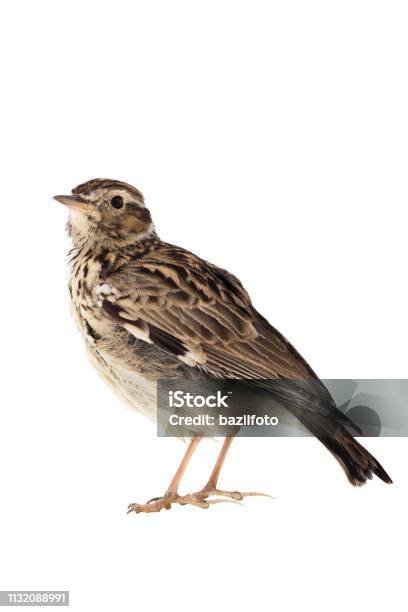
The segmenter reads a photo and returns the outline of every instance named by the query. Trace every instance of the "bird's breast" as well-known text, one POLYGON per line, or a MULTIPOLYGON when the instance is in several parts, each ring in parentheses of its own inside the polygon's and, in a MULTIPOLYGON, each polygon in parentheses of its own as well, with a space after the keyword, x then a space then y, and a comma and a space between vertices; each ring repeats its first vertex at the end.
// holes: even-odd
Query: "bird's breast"
POLYGON ((69 289, 71 301, 71 307, 73 315, 79 329, 86 340, 92 344, 99 337, 105 334, 109 325, 99 308, 97 302, 96 288, 100 282, 101 265, 96 256, 92 256, 86 254, 77 257, 72 267, 69 283, 69 289))

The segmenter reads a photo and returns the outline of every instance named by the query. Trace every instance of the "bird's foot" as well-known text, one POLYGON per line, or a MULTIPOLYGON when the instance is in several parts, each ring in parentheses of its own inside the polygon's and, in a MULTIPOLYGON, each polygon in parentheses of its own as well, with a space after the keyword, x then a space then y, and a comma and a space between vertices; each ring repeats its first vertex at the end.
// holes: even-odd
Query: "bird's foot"
POLYGON ((188 495, 166 494, 162 497, 150 499, 146 504, 131 503, 128 507, 128 513, 133 511, 136 513, 147 513, 158 512, 164 509, 168 510, 171 509, 172 504, 188 505, 193 505, 203 509, 208 508, 211 502, 209 502, 203 497, 197 497, 193 494, 188 495))
MULTIPOLYGON (((229 491, 221 490, 215 487, 207 486, 193 495, 199 499, 206 499, 210 496, 224 497, 232 501, 242 501, 245 497, 256 496, 264 496, 273 499, 271 495, 259 492, 249 492, 229 491)), ((222 501, 228 501, 226 500, 211 500, 210 504, 211 503, 216 503, 222 501)))
POLYGON ((173 504, 186 505, 192 505, 206 510, 211 505, 224 502, 240 503, 245 497, 254 496, 263 496, 273 498, 270 495, 258 492, 250 492, 228 491, 218 489, 214 487, 206 487, 196 493, 185 495, 172 494, 167 493, 163 497, 153 498, 144 504, 133 503, 129 504, 127 512, 144 513, 148 513, 159 512, 163 509, 169 510, 173 504), (225 499, 217 499, 207 500, 212 496, 219 498, 227 498, 225 499))

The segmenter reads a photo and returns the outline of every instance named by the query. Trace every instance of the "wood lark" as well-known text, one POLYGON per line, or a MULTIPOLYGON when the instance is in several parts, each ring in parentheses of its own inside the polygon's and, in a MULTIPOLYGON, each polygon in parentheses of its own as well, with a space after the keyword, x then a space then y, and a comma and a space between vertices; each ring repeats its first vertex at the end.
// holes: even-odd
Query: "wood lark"
MULTIPOLYGON (((67 196, 55 196, 55 200, 67 206, 70 214, 67 228, 73 244, 70 254, 71 273, 69 287, 74 316, 85 341, 90 358, 101 375, 126 401, 151 418, 156 418, 156 389, 158 379, 172 380, 203 377, 264 380, 264 389, 279 399, 286 410, 297 418, 303 426, 319 439, 339 462, 352 485, 361 485, 374 474, 387 483, 393 482, 377 460, 353 438, 350 432, 359 433, 358 429, 336 406, 331 396, 310 367, 290 343, 255 310, 248 294, 238 279, 228 272, 179 247, 163 242, 156 233, 150 213, 139 190, 123 182, 106 179, 94 179, 78 186, 67 196), (286 393, 275 386, 277 380, 291 381, 292 385, 286 393), (309 380, 314 382, 317 392, 310 392, 309 380)), ((254 494, 220 490, 217 486, 219 475, 233 437, 227 436, 208 482, 201 490, 189 495, 178 495, 179 483, 201 437, 192 433, 185 455, 165 494, 144 504, 129 504, 129 512, 154 512, 170 508, 173 503, 190 504, 203 508, 219 501, 235 501, 254 494)))

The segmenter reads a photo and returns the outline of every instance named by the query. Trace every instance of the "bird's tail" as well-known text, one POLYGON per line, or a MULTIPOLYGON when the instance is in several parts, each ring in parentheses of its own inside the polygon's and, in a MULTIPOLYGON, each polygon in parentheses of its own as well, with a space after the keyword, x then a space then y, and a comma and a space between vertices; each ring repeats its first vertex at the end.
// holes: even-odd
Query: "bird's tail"
POLYGON ((391 479, 381 465, 353 436, 350 431, 357 435, 362 435, 360 428, 336 407, 332 397, 318 379, 314 381, 292 381, 268 382, 269 388, 279 400, 303 425, 311 433, 318 438, 340 463, 351 483, 356 486, 360 486, 375 475, 386 483, 392 483, 391 479))
POLYGON ((358 486, 363 485, 368 479, 372 479, 374 474, 386 483, 392 483, 391 479, 379 462, 356 440, 350 434, 343 426, 331 436, 319 437, 320 440, 339 462, 343 468, 351 484, 358 486))
POLYGON ((344 470, 350 483, 356 486, 360 486, 373 477, 374 474, 386 483, 392 483, 391 479, 379 462, 349 433, 348 429, 354 430, 356 434, 361 433, 356 425, 349 420, 347 416, 340 412, 334 405, 330 413, 325 415, 318 412, 303 412, 297 411, 297 417, 308 430, 319 439, 322 443, 336 458, 344 470))

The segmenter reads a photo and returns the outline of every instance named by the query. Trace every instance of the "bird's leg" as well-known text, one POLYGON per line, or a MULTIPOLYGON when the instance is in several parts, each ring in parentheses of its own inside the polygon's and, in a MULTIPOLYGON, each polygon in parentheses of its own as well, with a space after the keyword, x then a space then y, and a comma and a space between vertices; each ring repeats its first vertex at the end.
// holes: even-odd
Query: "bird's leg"
POLYGON ((189 445, 181 462, 164 496, 173 497, 178 495, 178 489, 182 478, 185 472, 193 454, 195 450, 202 438, 198 436, 191 438, 189 445))
POLYGON ((164 496, 157 498, 150 499, 146 504, 141 504, 133 503, 128 505, 128 513, 132 511, 138 513, 145 512, 157 512, 164 508, 170 510, 172 503, 187 504, 195 505, 202 508, 208 508, 209 504, 204 498, 198 498, 193 495, 180 496, 178 493, 178 487, 193 454, 197 446, 202 438, 198 436, 192 438, 181 462, 164 496))
POLYGON ((226 491, 217 488, 218 479, 227 454, 233 440, 233 436, 227 436, 224 441, 223 445, 211 474, 207 483, 201 490, 194 494, 196 498, 204 500, 209 496, 215 495, 222 497, 226 497, 232 500, 241 501, 244 497, 253 496, 263 496, 272 497, 264 493, 252 492, 226 491))

